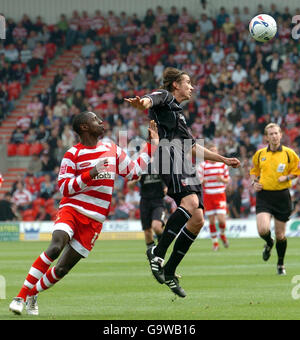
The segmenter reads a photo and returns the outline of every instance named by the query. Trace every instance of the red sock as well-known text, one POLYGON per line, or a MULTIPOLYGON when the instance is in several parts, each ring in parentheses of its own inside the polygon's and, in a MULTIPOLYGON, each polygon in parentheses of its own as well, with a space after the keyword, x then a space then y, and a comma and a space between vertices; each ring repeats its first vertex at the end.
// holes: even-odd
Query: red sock
POLYGON ((219 225, 220 233, 220 237, 224 244, 227 244, 227 238, 225 234, 226 224, 221 224, 219 225))
POLYGON ((221 224, 220 222, 219 227, 220 231, 220 235, 221 239, 223 235, 225 238, 225 234, 226 224, 221 224))
POLYGON ((209 226, 211 237, 213 244, 218 244, 217 233, 216 227, 215 224, 210 224, 209 226))
POLYGON ((53 261, 52 259, 51 259, 43 252, 35 261, 29 271, 29 272, 19 293, 17 296, 22 298, 25 300, 30 291, 44 274, 48 269, 53 261))
POLYGON ((55 267, 51 267, 53 268, 48 269, 46 273, 42 277, 30 291, 28 294, 29 296, 35 295, 51 287, 57 282, 60 280, 59 276, 58 278, 55 272, 55 267))
POLYGON ((49 289, 51 287, 61 279, 59 278, 58 278, 55 272, 55 266, 51 268, 42 276, 42 277, 30 291, 28 294, 28 295, 32 296, 37 294, 42 291, 49 289))

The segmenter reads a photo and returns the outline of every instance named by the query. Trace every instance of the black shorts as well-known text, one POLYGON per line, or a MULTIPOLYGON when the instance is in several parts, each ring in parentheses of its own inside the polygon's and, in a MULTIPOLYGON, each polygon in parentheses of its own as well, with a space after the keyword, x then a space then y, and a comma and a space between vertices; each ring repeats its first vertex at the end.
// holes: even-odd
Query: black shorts
POLYGON ((274 218, 280 221, 285 222, 289 220, 292 210, 292 203, 290 194, 289 189, 285 189, 278 191, 270 191, 264 190, 257 192, 256 197, 256 214, 263 212, 267 212, 274 216, 274 218))
POLYGON ((197 192, 189 191, 191 192, 185 191, 183 192, 172 194, 167 194, 172 198, 173 198, 177 205, 178 206, 180 206, 181 200, 185 197, 192 194, 196 194, 198 198, 199 202, 199 204, 198 208, 200 208, 203 210, 204 210, 203 199, 202 195, 202 191, 197 192))
POLYGON ((159 199, 149 199, 141 198, 140 203, 140 212, 142 227, 143 231, 151 228, 152 221, 155 220, 161 221, 164 226, 165 210, 165 203, 163 198, 159 199))

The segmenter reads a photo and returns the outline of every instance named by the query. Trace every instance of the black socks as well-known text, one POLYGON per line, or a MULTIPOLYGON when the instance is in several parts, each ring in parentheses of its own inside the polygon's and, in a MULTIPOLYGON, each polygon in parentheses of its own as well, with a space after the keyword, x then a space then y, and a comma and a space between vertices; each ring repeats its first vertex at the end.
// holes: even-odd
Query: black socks
MULTIPOLYGON (((282 240, 276 240, 276 247, 278 258, 278 265, 283 265, 284 263, 284 259, 287 247, 287 239, 285 238, 282 240)), ((274 241, 271 236, 271 232, 269 231, 268 233, 264 235, 260 235, 261 238, 264 239, 269 247, 272 247, 274 243, 274 241)))
POLYGON ((264 239, 269 247, 272 247, 274 243, 274 241, 271 236, 271 232, 269 231, 268 233, 264 235, 260 235, 261 238, 264 239))
POLYGON ((284 264, 284 260, 285 254, 287 247, 287 239, 285 238, 282 240, 276 240, 276 248, 278 257, 278 261, 277 265, 282 265, 284 264))
POLYGON ((177 238, 175 242, 173 251, 168 261, 164 267, 164 271, 166 276, 174 276, 176 268, 179 264, 188 251, 190 247, 196 238, 198 236, 191 233, 185 226, 181 231, 177 238))
POLYGON ((179 206, 175 212, 170 216, 167 222, 163 233, 159 242, 157 246, 154 250, 154 254, 159 257, 164 258, 168 248, 177 235, 180 231, 183 226, 187 223, 191 216, 189 212, 185 209, 183 207, 179 206))

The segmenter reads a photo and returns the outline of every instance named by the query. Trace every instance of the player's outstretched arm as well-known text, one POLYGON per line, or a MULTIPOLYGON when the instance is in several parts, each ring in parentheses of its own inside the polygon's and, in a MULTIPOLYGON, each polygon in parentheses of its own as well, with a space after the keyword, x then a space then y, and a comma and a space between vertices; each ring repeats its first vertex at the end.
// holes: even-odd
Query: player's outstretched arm
POLYGON ((132 106, 137 109, 141 110, 145 110, 150 108, 152 104, 151 99, 146 97, 142 98, 139 98, 141 97, 137 96, 133 98, 124 98, 124 100, 130 104, 132 106))
POLYGON ((192 149, 192 153, 194 157, 199 157, 199 155, 203 157, 205 159, 203 160, 208 160, 212 161, 225 163, 225 164, 234 168, 236 168, 240 167, 240 161, 236 158, 228 158, 220 155, 220 154, 213 152, 202 146, 198 144, 195 144, 192 149))

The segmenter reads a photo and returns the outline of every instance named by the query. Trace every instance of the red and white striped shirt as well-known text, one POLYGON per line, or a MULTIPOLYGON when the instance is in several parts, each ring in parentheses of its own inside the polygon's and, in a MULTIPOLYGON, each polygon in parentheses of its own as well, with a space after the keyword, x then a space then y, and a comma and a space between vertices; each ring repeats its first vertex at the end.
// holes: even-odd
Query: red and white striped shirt
POLYGON ((200 177, 204 182, 202 186, 205 194, 215 194, 224 193, 227 186, 216 178, 219 176, 225 177, 223 178, 228 180, 229 176, 228 166, 221 162, 215 162, 205 161, 200 164, 198 169, 200 177))
POLYGON ((99 15, 98 17, 98 15, 94 17, 93 18, 91 22, 91 29, 94 30, 98 30, 102 27, 103 27, 104 22, 105 20, 103 16, 99 15))
POLYGON ((58 178, 58 184, 60 192, 63 196, 59 208, 66 206, 70 206, 79 212, 97 221, 103 223, 109 212, 116 174, 131 179, 137 179, 150 161, 152 155, 157 147, 148 143, 142 151, 138 159, 134 161, 118 146, 111 142, 100 142, 94 147, 89 147, 85 146, 80 143, 72 147, 66 152, 62 161, 58 178), (101 160, 107 159, 108 163, 105 168, 105 172, 101 173, 94 179, 90 177, 90 170, 101 160))
POLYGON ((28 190, 24 189, 22 190, 17 190, 13 193, 12 200, 17 206, 22 205, 30 204, 32 201, 32 196, 30 192, 28 190))
POLYGON ((57 92, 55 93, 62 94, 64 97, 68 91, 68 90, 72 89, 72 88, 71 84, 67 83, 63 81, 62 81, 58 83, 55 90, 57 92))
POLYGON ((26 38, 28 34, 27 30, 25 29, 27 28, 21 27, 15 27, 13 30, 12 34, 15 39, 22 39, 22 40, 26 39, 26 38))
POLYGON ((22 131, 25 131, 29 129, 31 124, 31 118, 28 116, 24 116, 19 119, 18 120, 16 124, 16 126, 21 128, 22 131))

